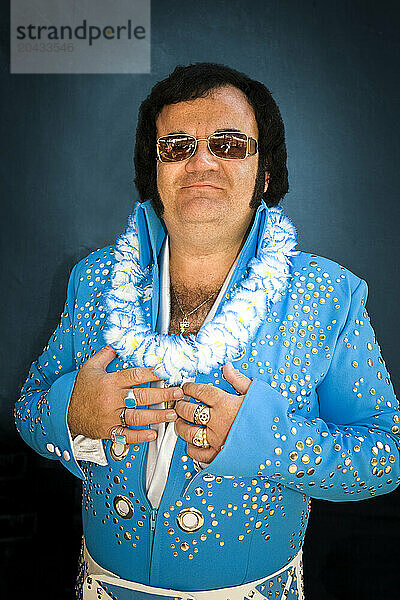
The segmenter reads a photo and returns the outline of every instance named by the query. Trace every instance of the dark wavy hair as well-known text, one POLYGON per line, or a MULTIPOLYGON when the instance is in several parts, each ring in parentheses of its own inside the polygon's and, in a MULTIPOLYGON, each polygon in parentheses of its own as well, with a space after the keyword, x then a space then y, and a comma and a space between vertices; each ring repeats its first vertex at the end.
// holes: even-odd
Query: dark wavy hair
POLYGON ((205 62, 199 62, 185 66, 177 66, 167 78, 155 84, 147 98, 143 101, 139 109, 134 156, 134 162, 136 175, 134 180, 141 202, 151 198, 156 212, 162 217, 163 205, 157 189, 156 168, 156 121, 164 106, 208 96, 214 90, 230 84, 243 92, 254 111, 259 131, 258 147, 259 151, 258 171, 253 195, 250 206, 255 209, 263 198, 268 206, 276 206, 289 190, 284 126, 279 109, 270 92, 263 84, 225 65, 205 62), (264 193, 265 170, 269 173, 269 183, 267 191, 264 193))

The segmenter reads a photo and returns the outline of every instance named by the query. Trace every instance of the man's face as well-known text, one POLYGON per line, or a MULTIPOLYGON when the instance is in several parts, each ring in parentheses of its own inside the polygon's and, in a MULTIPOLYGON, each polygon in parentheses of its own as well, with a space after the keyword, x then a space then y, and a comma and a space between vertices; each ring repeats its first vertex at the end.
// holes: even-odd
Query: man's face
MULTIPOLYGON (((169 225, 181 226, 198 223, 209 223, 238 225, 249 224, 255 211, 249 205, 252 198, 256 179, 258 163, 258 154, 242 160, 225 160, 212 155, 208 149, 206 141, 199 141, 196 153, 188 159, 174 163, 164 163, 157 161, 157 184, 160 197, 164 207, 163 218, 169 230, 169 225)), ((230 85, 215 90, 207 97, 164 106, 156 122, 157 137, 179 132, 183 132, 198 137, 206 137, 220 129, 237 129, 258 140, 258 128, 253 110, 242 91, 230 85)))

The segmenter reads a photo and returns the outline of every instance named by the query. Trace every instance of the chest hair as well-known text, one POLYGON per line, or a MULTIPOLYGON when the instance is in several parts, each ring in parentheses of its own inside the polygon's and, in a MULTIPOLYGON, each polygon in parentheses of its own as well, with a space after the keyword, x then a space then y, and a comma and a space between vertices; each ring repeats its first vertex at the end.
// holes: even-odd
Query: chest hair
POLYGON ((186 288, 180 283, 175 283, 174 288, 170 287, 171 309, 169 334, 181 334, 179 324, 184 318, 179 306, 181 306, 185 314, 199 306, 205 299, 210 298, 204 305, 187 317, 190 326, 184 330, 183 336, 193 335, 197 334, 207 315, 214 303, 220 289, 210 288, 200 288, 190 289, 186 288), (178 306, 176 295, 180 301, 178 306))

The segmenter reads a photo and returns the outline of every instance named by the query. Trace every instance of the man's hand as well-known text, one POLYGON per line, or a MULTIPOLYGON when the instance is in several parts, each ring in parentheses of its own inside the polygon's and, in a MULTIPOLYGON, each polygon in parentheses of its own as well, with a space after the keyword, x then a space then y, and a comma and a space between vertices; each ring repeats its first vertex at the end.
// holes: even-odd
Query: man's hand
MULTIPOLYGON (((111 431, 117 426, 121 426, 120 414, 124 407, 124 399, 129 388, 145 383, 160 380, 153 372, 151 368, 139 367, 126 369, 110 373, 106 371, 107 365, 116 358, 116 353, 109 346, 105 346, 85 362, 77 375, 70 401, 67 418, 68 425, 72 435, 83 435, 92 439, 106 439, 111 438, 111 431)), ((141 426, 163 422, 175 421, 177 417, 175 411, 170 409, 149 409, 127 408, 125 412, 125 418, 127 425, 141 426)), ((178 399, 184 396, 182 389, 178 387, 160 388, 145 388, 135 387, 134 391, 138 406, 149 405, 178 399)), ((132 430, 125 428, 123 433, 126 437, 128 443, 135 443, 149 441, 156 438, 156 432, 150 429, 132 430)))
POLYGON ((200 425, 189 425, 185 421, 194 422, 193 417, 197 404, 181 400, 176 403, 176 412, 179 416, 175 424, 175 428, 178 435, 187 441, 187 454, 199 462, 211 462, 220 451, 225 441, 251 383, 251 380, 228 363, 223 368, 223 376, 240 395, 231 394, 211 385, 190 382, 183 384, 183 390, 185 394, 200 401, 201 403, 210 407, 210 418, 206 428, 207 440, 211 447, 206 449, 196 447, 192 442, 193 438, 200 425))

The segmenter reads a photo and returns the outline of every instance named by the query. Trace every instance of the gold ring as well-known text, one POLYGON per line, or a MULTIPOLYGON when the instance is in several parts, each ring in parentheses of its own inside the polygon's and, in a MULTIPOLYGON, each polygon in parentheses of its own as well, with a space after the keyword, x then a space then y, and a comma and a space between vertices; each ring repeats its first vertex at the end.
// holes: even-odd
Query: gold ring
POLYGON ((206 428, 201 427, 199 428, 198 428, 195 434, 192 439, 192 444, 200 448, 209 448, 210 446, 208 443, 206 432, 206 428))
POLYGON ((206 427, 204 427, 203 430, 203 447, 206 448, 210 448, 210 444, 208 443, 206 431, 206 427))
POLYGON ((210 409, 208 406, 202 405, 197 405, 193 416, 193 422, 197 425, 207 425, 210 419, 210 409))

